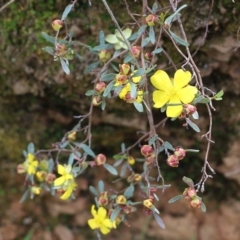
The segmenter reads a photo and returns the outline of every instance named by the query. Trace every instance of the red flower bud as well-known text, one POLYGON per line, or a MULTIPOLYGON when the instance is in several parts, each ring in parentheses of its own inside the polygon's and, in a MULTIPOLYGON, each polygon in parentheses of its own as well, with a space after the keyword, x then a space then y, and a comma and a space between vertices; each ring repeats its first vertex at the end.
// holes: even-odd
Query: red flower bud
POLYGON ((95 160, 96 165, 100 166, 104 164, 106 161, 106 156, 103 154, 98 154, 95 159, 94 162, 95 160))
POLYGON ((56 178, 56 175, 52 173, 48 173, 45 180, 47 183, 52 184, 56 178))
POLYGON ((167 164, 172 167, 178 167, 179 163, 178 157, 175 155, 170 155, 167 160, 167 164))
POLYGON ((119 84, 122 85, 127 83, 128 81, 128 76, 126 75, 117 74, 115 77, 115 81, 119 84))
POLYGON ((153 55, 149 52, 146 52, 144 55, 145 60, 151 60, 153 55))
POLYGON ((107 205, 109 201, 108 200, 108 195, 107 191, 102 192, 100 193, 100 197, 98 199, 99 206, 106 206, 107 205))
POLYGON ((155 26, 155 23, 156 25, 159 21, 158 17, 155 15, 152 14, 148 15, 145 19, 145 20, 147 24, 147 25, 151 27, 151 26, 155 26))
POLYGON ((178 160, 182 160, 186 155, 186 151, 182 148, 180 147, 176 147, 174 152, 174 156, 175 154, 178 158, 178 160))
POLYGON ((139 46, 133 46, 132 49, 132 53, 135 58, 138 58, 141 52, 141 47, 139 46))
POLYGON ((198 109, 196 107, 190 104, 186 104, 184 105, 184 109, 186 113, 187 114, 192 114, 198 109))
POLYGON ((193 188, 186 188, 183 193, 183 195, 185 198, 186 199, 192 199, 197 196, 196 190, 193 188))
POLYGON ((52 22, 52 26, 55 31, 59 31, 62 27, 63 25, 63 21, 59 20, 61 19, 57 19, 53 21, 52 22))
POLYGON ((95 86, 95 90, 96 92, 101 93, 105 90, 106 86, 105 82, 98 82, 95 86))
POLYGON ((141 154, 146 157, 151 156, 152 152, 153 154, 153 150, 152 146, 148 145, 143 145, 141 148, 141 154))

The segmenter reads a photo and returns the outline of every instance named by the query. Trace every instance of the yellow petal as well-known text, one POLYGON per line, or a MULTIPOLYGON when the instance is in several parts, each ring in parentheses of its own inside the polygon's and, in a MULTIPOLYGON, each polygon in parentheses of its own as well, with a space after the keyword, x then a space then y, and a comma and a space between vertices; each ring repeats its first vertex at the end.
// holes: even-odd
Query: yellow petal
POLYGON ((106 217, 107 213, 106 209, 102 207, 101 206, 98 210, 98 216, 102 219, 104 219, 106 217))
POLYGON ((181 69, 180 69, 176 71, 174 77, 174 83, 173 83, 175 91, 176 91, 182 88, 188 84, 191 79, 192 76, 190 72, 188 71, 184 71, 181 69))
POLYGON ((88 224, 92 230, 93 229, 99 228, 99 226, 96 220, 94 219, 90 219, 88 220, 88 224))
POLYGON ((163 91, 168 90, 174 89, 173 88, 173 86, 171 81, 169 77, 165 71, 159 70, 150 78, 150 80, 151 82, 154 87, 158 89, 163 91))
POLYGON ((65 200, 69 198, 71 196, 73 189, 70 185, 65 192, 60 198, 60 199, 65 200))
POLYGON ((54 186, 58 186, 62 185, 65 181, 65 177, 63 176, 60 177, 54 180, 54 186))
POLYGON ((181 89, 176 92, 176 94, 179 98, 181 101, 182 102, 186 104, 192 102, 195 96, 195 95, 197 92, 198 91, 196 87, 191 86, 187 86, 187 87, 181 89))
POLYGON ((101 230, 102 234, 108 234, 110 232, 110 228, 109 230, 106 226, 102 225, 100 227, 100 232, 101 230))
POLYGON ((136 77, 133 77, 132 80, 134 83, 139 83, 140 82, 142 77, 140 76, 136 77))
POLYGON ((58 164, 58 172, 61 176, 62 175, 66 174, 66 171, 64 166, 60 164, 58 164))
MULTIPOLYGON (((167 106, 167 113, 166 111, 167 117, 171 117, 172 118, 177 117, 181 114, 183 110, 183 106, 181 105, 177 105, 173 106, 167 106)), ((179 98, 177 98, 179 97, 175 95, 171 97, 168 103, 169 104, 181 104, 181 102, 179 98)))
POLYGON ((153 107, 158 108, 160 108, 166 104, 169 100, 169 95, 165 92, 157 90, 156 89, 153 93, 153 97, 154 105, 153 107))
POLYGON ((103 224, 105 226, 109 228, 113 228, 114 223, 113 225, 114 222, 111 222, 110 219, 104 219, 103 224))
POLYGON ((95 209, 95 205, 92 205, 91 210, 91 212, 94 217, 97 216, 97 213, 95 209))

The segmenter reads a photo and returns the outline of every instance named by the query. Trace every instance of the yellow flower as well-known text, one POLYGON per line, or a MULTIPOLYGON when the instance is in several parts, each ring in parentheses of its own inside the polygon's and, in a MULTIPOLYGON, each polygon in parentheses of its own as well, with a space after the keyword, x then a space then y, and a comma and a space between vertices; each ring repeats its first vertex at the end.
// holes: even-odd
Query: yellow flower
POLYGON ((88 221, 88 225, 89 225, 91 229, 101 229, 99 230, 103 233, 101 234, 108 234, 112 228, 116 228, 116 224, 115 221, 111 222, 107 215, 107 212, 105 208, 101 207, 100 207, 97 212, 95 209, 95 205, 92 205, 91 212, 93 216, 93 219, 89 219, 88 221))
POLYGON ((190 86, 188 84, 191 79, 191 73, 188 71, 184 71, 180 69, 175 72, 174 78, 175 79, 171 80, 165 71, 159 70, 150 78, 151 82, 156 89, 153 93, 154 108, 162 108, 165 104, 169 104, 167 107, 167 117, 178 117, 182 113, 183 109, 183 104, 187 104, 193 101, 195 95, 198 91, 196 87, 190 86))
POLYGON ((122 89, 119 94, 119 97, 129 103, 132 103, 136 101, 136 102, 141 103, 143 100, 143 92, 142 90, 138 90, 137 92, 137 96, 134 98, 131 97, 131 87, 130 83, 127 83, 122 89))
MULTIPOLYGON (((114 45, 115 50, 118 50, 122 48, 127 49, 127 46, 123 39, 121 34, 120 34, 119 30, 115 30, 115 34, 110 34, 105 37, 105 40, 111 44, 115 44, 114 45)), ((122 31, 122 32, 126 39, 127 39, 131 36, 132 32, 133 31, 129 28, 126 28, 126 29, 122 31)))
POLYGON ((64 194, 60 197, 60 199, 65 200, 69 198, 72 194, 72 193, 75 189, 77 186, 77 184, 73 181, 69 182, 65 187, 64 185, 63 190, 65 190, 64 194))
POLYGON ((62 176, 54 180, 54 186, 60 186, 65 184, 68 185, 68 181, 70 180, 73 180, 74 178, 73 174, 71 173, 72 167, 71 165, 64 165, 64 166, 59 164, 58 167, 58 173, 62 176))
POLYGON ((77 185, 74 181, 74 177, 71 171, 72 171, 72 166, 70 165, 64 165, 59 164, 58 167, 58 173, 62 176, 54 180, 54 186, 56 187, 60 186, 61 188, 64 192, 60 199, 65 200, 69 198, 72 194, 77 185))
POLYGON ((28 153, 27 157, 24 163, 23 164, 24 167, 28 174, 31 175, 36 173, 36 170, 38 166, 39 163, 36 159, 35 161, 35 156, 33 154, 29 153, 28 153))

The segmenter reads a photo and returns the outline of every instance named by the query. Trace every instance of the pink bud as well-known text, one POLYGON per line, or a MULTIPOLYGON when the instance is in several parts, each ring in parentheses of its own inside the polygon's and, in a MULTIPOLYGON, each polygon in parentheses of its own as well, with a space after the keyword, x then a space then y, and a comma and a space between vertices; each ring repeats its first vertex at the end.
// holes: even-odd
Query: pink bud
POLYGON ((141 47, 139 46, 133 46, 132 49, 133 56, 136 58, 138 58, 141 52, 141 47))
POLYGON ((178 167, 179 163, 178 157, 175 155, 170 155, 167 160, 167 164, 172 167, 178 167))
POLYGON ((187 115, 188 114, 194 114, 192 113, 196 112, 197 108, 194 106, 190 104, 186 104, 184 105, 184 109, 187 115))
POLYGON ((62 27, 63 25, 63 21, 59 20, 61 19, 57 19, 53 21, 52 22, 52 26, 55 31, 59 31, 62 27))
POLYGON ((95 160, 96 165, 100 166, 104 164, 106 161, 106 156, 103 154, 98 154, 95 159, 94 162, 95 160))
POLYGON ((148 15, 145 19, 145 20, 147 24, 147 25, 151 27, 151 26, 155 26, 155 24, 159 22, 159 20, 157 16, 152 14, 148 15))
POLYGON ((178 160, 182 160, 186 155, 186 151, 182 148, 180 147, 176 147, 174 152, 174 156, 175 154, 178 158, 178 160))
POLYGON ((106 86, 107 85, 103 82, 98 82, 95 86, 95 91, 99 93, 101 93, 105 90, 106 86))
POLYGON ((151 156, 151 155, 153 152, 153 148, 149 145, 143 145, 141 148, 141 154, 146 157, 151 156))

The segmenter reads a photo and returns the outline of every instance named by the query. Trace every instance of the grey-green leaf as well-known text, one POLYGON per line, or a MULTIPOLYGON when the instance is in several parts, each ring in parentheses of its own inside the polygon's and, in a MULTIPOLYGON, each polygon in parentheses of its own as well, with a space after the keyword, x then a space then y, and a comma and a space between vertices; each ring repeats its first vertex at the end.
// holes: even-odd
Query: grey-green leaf
POLYGON ((115 208, 111 214, 110 218, 111 222, 115 221, 115 220, 118 216, 119 212, 120 214, 121 208, 122 207, 117 206, 119 207, 115 208))
POLYGON ((100 193, 104 191, 104 183, 101 179, 98 183, 98 188, 100 193))
POLYGON ((199 132, 200 132, 200 131, 199 127, 188 118, 186 118, 186 121, 187 123, 194 131, 199 132))
POLYGON ((60 60, 63 70, 66 74, 70 74, 70 70, 67 64, 63 58, 60 58, 60 60))
POLYGON ((83 149, 85 153, 93 157, 94 159, 96 156, 94 152, 93 152, 89 146, 85 144, 81 144, 81 148, 83 149))
POLYGON ((89 189, 92 194, 96 196, 98 196, 98 192, 97 191, 93 186, 89 186, 89 189))
POLYGON ((169 203, 173 203, 183 198, 183 195, 178 195, 174 197, 167 202, 169 203))
POLYGON ((172 36, 175 41, 181 45, 185 46, 186 47, 190 46, 188 45, 190 44, 175 34, 171 31, 169 30, 170 35, 172 36))
POLYGON ((84 73, 89 73, 90 72, 99 65, 100 62, 98 61, 96 62, 95 62, 91 64, 85 69, 84 73))
POLYGON ((206 207, 204 203, 202 202, 201 208, 202 212, 206 212, 206 207))
POLYGON ((154 217, 159 226, 163 229, 165 229, 165 225, 163 221, 159 215, 155 212, 153 212, 154 217))
POLYGON ((124 194, 123 194, 127 199, 133 196, 134 190, 134 186, 131 184, 124 192, 124 194))
POLYGON ((133 101, 134 106, 138 112, 143 112, 144 111, 143 104, 135 101, 134 103, 133 101))
POLYGON ((64 11, 62 15, 61 20, 64 21, 67 17, 71 10, 73 6, 72 4, 71 4, 67 6, 64 11))
POLYGON ((107 97, 113 88, 113 87, 115 83, 114 79, 113 81, 108 84, 105 90, 104 89, 103 97, 107 97))
POLYGON ((33 142, 29 143, 27 148, 27 152, 30 153, 34 154, 35 150, 34 144, 32 143, 33 142))
POLYGON ((104 168, 112 174, 114 175, 118 175, 118 173, 116 169, 112 166, 106 163, 102 166, 104 166, 104 168))
POLYGON ((194 182, 192 181, 193 180, 184 176, 182 180, 190 187, 193 188, 194 186, 194 182))
POLYGON ((102 76, 101 77, 101 81, 110 81, 114 80, 114 79, 116 75, 115 73, 108 73, 110 74, 106 74, 102 76))
POLYGON ((164 23, 167 25, 170 25, 173 21, 173 20, 177 19, 174 17, 178 15, 177 14, 184 8, 188 6, 185 4, 183 5, 179 8, 171 15, 167 18, 166 18, 164 23))
POLYGON ((149 37, 152 44, 154 44, 156 40, 155 39, 155 32, 153 27, 151 26, 149 30, 149 37))

